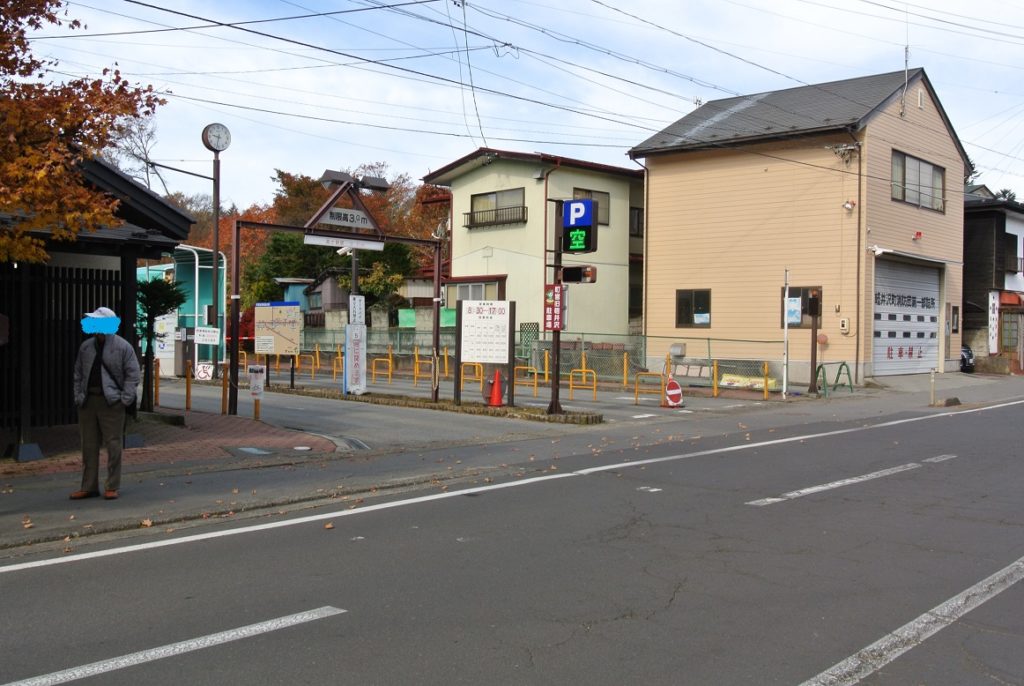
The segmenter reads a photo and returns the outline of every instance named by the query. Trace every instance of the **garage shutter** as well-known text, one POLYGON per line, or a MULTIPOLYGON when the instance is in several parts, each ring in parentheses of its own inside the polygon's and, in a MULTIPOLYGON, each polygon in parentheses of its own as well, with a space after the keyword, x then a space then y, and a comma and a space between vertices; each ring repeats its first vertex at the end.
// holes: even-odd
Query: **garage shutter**
POLYGON ((875 274, 873 366, 875 376, 920 373, 925 373, 940 367, 938 357, 939 309, 939 273, 938 269, 881 260, 877 260, 875 274))

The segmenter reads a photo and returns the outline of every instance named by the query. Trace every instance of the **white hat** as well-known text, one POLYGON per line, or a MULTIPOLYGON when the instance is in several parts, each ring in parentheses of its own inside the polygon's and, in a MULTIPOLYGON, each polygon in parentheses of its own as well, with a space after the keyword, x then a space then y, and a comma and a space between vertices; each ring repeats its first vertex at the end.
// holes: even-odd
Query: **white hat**
POLYGON ((94 311, 90 313, 85 314, 86 317, 99 318, 106 318, 117 317, 116 313, 110 309, 106 307, 99 307, 94 311))

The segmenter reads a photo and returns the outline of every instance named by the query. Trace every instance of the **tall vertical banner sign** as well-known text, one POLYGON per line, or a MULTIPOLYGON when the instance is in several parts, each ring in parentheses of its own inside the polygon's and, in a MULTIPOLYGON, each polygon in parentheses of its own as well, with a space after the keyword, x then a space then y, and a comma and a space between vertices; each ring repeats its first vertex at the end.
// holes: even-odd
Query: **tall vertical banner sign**
POLYGON ((563 330, 563 288, 562 284, 546 284, 544 292, 544 331, 559 331, 563 330))
POLYGON ((344 358, 345 370, 346 392, 357 395, 361 395, 367 392, 366 371, 366 326, 362 324, 347 324, 345 332, 345 354, 344 358))

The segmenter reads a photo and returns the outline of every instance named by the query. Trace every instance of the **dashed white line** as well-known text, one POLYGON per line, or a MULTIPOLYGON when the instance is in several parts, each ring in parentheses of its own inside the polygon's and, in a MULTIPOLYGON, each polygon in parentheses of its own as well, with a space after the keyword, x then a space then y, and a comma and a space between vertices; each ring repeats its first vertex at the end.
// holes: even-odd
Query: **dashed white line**
POLYGON ((4 686, 51 686, 98 675, 157 660, 211 647, 229 642, 247 638, 344 613, 346 610, 328 606, 270 620, 130 654, 5 684, 4 686))
POLYGON ((942 629, 952 624, 968 613, 1012 586, 1024 578, 1024 556, 1001 570, 937 606, 821 673, 804 682, 800 686, 852 686, 885 666, 904 653, 919 645, 942 629))
POLYGON ((633 415, 632 418, 635 419, 642 419, 647 418, 656 417, 659 415, 653 414, 641 414, 639 415, 633 415))
MULTIPOLYGON (((834 489, 883 477, 923 467, 918 463, 909 463, 863 475, 848 478, 785 493, 777 497, 771 497, 747 502, 745 504, 759 507, 774 504, 820 492, 834 489)), ((936 463, 955 458, 957 455, 942 455, 923 459, 923 462, 936 463)))

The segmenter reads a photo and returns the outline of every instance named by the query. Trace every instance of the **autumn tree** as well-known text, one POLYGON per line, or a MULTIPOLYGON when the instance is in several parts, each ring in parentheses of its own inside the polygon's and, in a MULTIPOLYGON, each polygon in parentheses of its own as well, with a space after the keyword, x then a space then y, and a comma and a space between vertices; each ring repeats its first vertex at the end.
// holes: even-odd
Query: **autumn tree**
POLYGON ((68 18, 59 0, 5 0, 0 7, 0 150, 0 211, 14 218, 0 228, 0 262, 12 261, 41 262, 48 258, 44 241, 31 233, 45 228, 56 240, 74 240, 80 231, 121 224, 115 216, 118 201, 85 184, 79 168, 82 161, 97 156, 130 120, 151 116, 161 101, 150 86, 144 87, 129 84, 117 69, 105 69, 100 77, 54 81, 55 60, 38 59, 32 52, 28 33, 50 26, 82 27, 79 21, 68 18))

